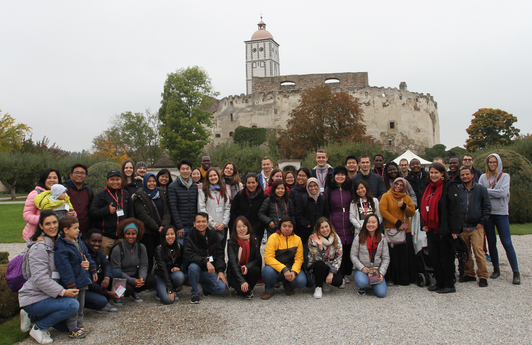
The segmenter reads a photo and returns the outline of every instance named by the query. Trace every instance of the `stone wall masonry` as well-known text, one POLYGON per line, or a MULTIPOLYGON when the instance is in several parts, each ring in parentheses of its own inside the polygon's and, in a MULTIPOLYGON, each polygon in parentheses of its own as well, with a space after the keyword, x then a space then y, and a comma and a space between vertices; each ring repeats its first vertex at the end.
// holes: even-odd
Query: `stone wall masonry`
POLYGON ((338 80, 338 83, 331 84, 332 86, 347 87, 368 87, 368 72, 359 72, 355 73, 349 72, 347 73, 316 74, 306 75, 288 75, 273 77, 253 77, 252 81, 253 87, 252 86, 253 92, 262 92, 288 90, 295 90, 308 88, 323 84, 328 80, 338 80), (280 85, 285 82, 291 82, 296 85, 280 85))

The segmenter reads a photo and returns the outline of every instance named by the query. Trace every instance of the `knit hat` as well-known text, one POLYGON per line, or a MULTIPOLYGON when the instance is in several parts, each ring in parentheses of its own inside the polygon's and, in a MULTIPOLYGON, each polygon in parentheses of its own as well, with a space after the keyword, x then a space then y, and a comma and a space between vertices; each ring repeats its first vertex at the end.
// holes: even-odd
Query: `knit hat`
POLYGON ((56 184, 51 187, 51 198, 53 201, 57 201, 62 194, 66 191, 66 187, 61 184, 56 184))
POLYGON ((136 170, 141 167, 147 168, 147 166, 145 162, 137 162, 136 165, 136 170))
POLYGON ((337 166, 339 167, 334 168, 333 175, 339 174, 337 173, 344 174, 346 176, 348 176, 348 172, 346 167, 342 166, 337 166))
POLYGON ((127 224, 124 228, 124 234, 126 233, 128 229, 134 229, 138 235, 139 230, 138 229, 138 228, 135 223, 131 222, 133 223, 127 224))

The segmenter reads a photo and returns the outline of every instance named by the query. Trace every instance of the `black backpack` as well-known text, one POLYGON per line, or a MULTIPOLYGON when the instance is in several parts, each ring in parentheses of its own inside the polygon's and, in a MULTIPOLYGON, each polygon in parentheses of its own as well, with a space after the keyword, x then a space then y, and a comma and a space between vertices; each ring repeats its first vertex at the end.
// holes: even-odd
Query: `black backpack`
MULTIPOLYGON (((116 246, 119 246, 120 248, 120 259, 122 260, 124 257, 124 250, 123 241, 121 241, 116 243, 111 247, 111 248, 109 253, 111 253, 116 246)), ((137 248, 138 254, 139 262, 140 264, 141 258, 141 246, 139 241, 136 241, 138 245, 137 244, 137 248)), ((139 268, 139 265, 138 264, 137 269, 139 268)), ((112 254, 109 254, 109 259, 110 257, 110 255, 112 254)))

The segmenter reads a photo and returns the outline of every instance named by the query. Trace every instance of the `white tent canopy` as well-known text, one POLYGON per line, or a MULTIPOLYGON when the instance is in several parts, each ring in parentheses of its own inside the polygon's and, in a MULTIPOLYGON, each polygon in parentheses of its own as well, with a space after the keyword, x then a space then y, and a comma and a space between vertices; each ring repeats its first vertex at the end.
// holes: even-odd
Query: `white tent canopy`
POLYGON ((421 165, 430 165, 432 162, 426 160, 418 156, 411 151, 407 149, 405 152, 398 157, 393 160, 393 161, 399 165, 399 163, 403 158, 408 160, 409 163, 414 158, 418 159, 420 161, 421 165))

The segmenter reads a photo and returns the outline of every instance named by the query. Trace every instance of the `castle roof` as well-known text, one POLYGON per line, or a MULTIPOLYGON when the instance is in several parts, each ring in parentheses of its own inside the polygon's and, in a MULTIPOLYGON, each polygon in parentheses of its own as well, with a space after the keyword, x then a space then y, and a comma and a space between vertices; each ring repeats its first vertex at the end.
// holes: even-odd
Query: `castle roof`
POLYGON ((258 30, 252 35, 251 40, 255 40, 272 39, 273 41, 273 37, 272 34, 268 31, 266 29, 266 24, 262 21, 262 17, 261 16, 261 21, 257 24, 258 26, 258 30))

